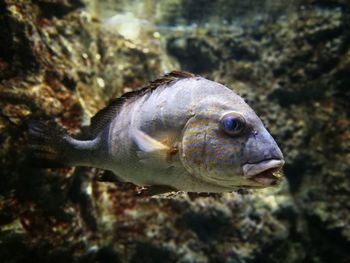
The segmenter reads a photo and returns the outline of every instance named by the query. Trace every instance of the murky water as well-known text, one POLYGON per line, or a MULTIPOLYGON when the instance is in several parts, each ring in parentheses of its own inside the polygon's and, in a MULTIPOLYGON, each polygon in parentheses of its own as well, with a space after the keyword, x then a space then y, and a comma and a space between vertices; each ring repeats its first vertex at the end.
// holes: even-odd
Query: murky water
POLYGON ((0 1, 0 159, 2 171, 0 175, 0 262, 309 262, 349 262, 350 218, 349 204, 350 184, 349 176, 350 152, 349 88, 350 64, 350 6, 347 0, 249 1, 220 1, 141 0, 128 1, 108 0, 102 1, 54 0, 20 1, 0 1), (188 71, 223 84, 242 96, 257 113, 279 145, 285 157, 284 182, 277 187, 258 190, 238 189, 228 193, 198 193, 172 192, 154 196, 147 194, 147 188, 115 181, 117 176, 107 171, 84 167, 42 168, 50 164, 45 161, 35 165, 30 161, 28 120, 49 120, 78 138, 84 139, 92 116, 114 98, 143 86, 160 76, 175 69, 188 71))

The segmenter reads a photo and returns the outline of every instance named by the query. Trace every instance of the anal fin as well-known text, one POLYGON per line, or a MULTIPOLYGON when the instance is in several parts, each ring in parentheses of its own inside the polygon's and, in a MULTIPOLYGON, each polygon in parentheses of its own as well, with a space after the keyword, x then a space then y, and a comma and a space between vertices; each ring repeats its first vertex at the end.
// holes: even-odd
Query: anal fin
POLYGON ((102 182, 122 182, 122 181, 117 175, 112 172, 108 170, 104 170, 99 173, 98 174, 95 178, 97 181, 102 182))
POLYGON ((170 186, 164 185, 150 185, 152 186, 147 186, 136 194, 139 197, 145 197, 157 195, 166 193, 176 191, 178 190, 170 186))

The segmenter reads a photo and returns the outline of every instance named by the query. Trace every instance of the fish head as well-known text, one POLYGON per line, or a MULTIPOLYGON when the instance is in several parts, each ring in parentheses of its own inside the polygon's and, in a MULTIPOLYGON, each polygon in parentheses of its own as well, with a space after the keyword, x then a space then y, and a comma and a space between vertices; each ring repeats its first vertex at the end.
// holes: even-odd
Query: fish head
POLYGON ((282 174, 281 170, 284 163, 284 158, 282 153, 274 139, 266 129, 260 119, 244 100, 235 93, 229 95, 224 97, 212 97, 201 100, 196 106, 192 116, 187 122, 184 129, 180 149, 180 158, 185 168, 194 176, 209 183, 221 186, 228 189, 238 188, 236 187, 261 188, 279 184, 282 179, 282 174))

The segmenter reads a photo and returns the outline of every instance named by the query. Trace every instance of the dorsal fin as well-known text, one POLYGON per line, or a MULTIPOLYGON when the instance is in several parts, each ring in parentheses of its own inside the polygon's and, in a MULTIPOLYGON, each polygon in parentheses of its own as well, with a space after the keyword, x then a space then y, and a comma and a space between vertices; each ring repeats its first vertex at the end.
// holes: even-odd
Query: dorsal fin
POLYGON ((192 73, 180 71, 173 71, 153 81, 148 85, 134 91, 128 92, 124 94, 118 98, 112 99, 106 107, 102 109, 98 112, 91 118, 90 133, 91 137, 95 138, 100 131, 109 124, 112 120, 118 113, 126 101, 142 96, 147 93, 161 86, 166 85, 172 82, 180 79, 196 77, 192 73))

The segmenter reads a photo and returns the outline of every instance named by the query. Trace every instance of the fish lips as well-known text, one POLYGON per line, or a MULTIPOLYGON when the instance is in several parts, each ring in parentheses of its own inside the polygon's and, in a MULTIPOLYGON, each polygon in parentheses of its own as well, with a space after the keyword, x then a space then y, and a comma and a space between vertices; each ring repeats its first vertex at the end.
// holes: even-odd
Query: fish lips
POLYGON ((243 175, 245 179, 251 180, 260 185, 265 186, 269 186, 276 185, 281 182, 282 178, 282 168, 285 163, 283 159, 267 159, 269 160, 264 160, 257 163, 247 163, 242 166, 243 170, 243 175))

